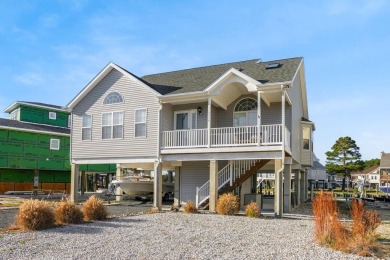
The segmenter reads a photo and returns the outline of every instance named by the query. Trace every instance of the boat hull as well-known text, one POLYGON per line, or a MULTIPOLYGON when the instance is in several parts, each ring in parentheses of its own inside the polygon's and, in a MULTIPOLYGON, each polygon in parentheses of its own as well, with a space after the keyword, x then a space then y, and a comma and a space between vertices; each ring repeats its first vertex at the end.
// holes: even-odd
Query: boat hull
MULTIPOLYGON (((129 181, 115 180, 111 182, 117 187, 120 187, 123 191, 124 192, 129 195, 145 195, 153 193, 154 187, 154 181, 145 181, 147 182, 139 181, 140 182, 134 181, 129 181)), ((173 192, 174 188, 174 187, 173 183, 163 183, 162 187, 162 191, 165 192, 173 192)))

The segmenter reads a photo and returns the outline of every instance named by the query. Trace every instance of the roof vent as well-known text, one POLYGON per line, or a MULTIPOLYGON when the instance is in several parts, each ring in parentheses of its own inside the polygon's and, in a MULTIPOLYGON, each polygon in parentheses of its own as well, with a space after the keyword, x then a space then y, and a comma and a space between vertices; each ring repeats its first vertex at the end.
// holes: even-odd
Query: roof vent
POLYGON ((281 64, 279 63, 269 63, 271 64, 267 64, 266 69, 272 69, 281 67, 281 64))
POLYGON ((237 68, 235 69, 241 72, 244 70, 241 68, 237 68))
POLYGON ((256 64, 258 64, 262 62, 262 60, 260 58, 257 62, 256 60, 256 64))

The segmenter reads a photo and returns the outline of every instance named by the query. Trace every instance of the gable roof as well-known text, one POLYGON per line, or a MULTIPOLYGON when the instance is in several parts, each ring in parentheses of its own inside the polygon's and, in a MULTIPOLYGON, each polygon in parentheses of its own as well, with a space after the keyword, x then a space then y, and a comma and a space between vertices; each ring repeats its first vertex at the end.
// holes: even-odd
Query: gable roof
POLYGON ((10 129, 14 130, 32 132, 37 132, 51 134, 70 135, 70 128, 66 128, 47 125, 37 124, 8 119, 0 118, 0 128, 6 129, 10 129))
POLYGON ((254 79, 262 83, 273 83, 291 81, 293 78, 303 58, 301 57, 295 58, 285 59, 263 62, 261 62, 257 59, 209 66, 182 70, 170 72, 142 76, 141 79, 148 83, 149 86, 158 92, 163 95, 170 94, 176 94, 203 91, 228 70, 233 68, 254 79), (280 64, 274 68, 266 68, 270 64, 280 64))
POLYGON ((49 104, 38 102, 20 101, 15 101, 15 102, 5 109, 4 112, 9 113, 21 105, 23 105, 35 107, 42 108, 50 110, 63 111, 65 112, 66 111, 64 107, 56 105, 49 104))
POLYGON ((353 174, 357 175, 358 174, 368 174, 378 169, 380 167, 378 166, 374 166, 376 165, 372 166, 364 170, 352 173, 353 174))
POLYGON ((66 107, 71 110, 72 109, 94 88, 98 83, 114 69, 115 69, 133 80, 138 81, 141 85, 145 86, 157 96, 161 95, 159 94, 161 93, 157 92, 146 83, 146 82, 135 75, 126 70, 119 66, 111 62, 110 62, 77 94, 67 105, 66 107))
POLYGON ((390 153, 386 153, 382 152, 381 157, 380 163, 380 167, 386 167, 390 168, 390 153))

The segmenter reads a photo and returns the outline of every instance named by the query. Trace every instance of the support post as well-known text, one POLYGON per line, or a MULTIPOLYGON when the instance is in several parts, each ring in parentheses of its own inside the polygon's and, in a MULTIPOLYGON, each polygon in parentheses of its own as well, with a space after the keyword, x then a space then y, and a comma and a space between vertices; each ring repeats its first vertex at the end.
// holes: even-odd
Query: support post
POLYGON ((282 169, 282 160, 280 159, 275 159, 275 188, 274 205, 274 209, 275 217, 280 219, 283 215, 283 172, 279 171, 282 169))
POLYGON ((304 198, 306 202, 308 199, 308 174, 306 170, 304 173, 304 179, 305 187, 304 198))
POLYGON ((211 146, 211 97, 208 97, 208 101, 207 114, 207 127, 208 131, 207 129, 208 137, 207 135, 208 141, 208 148, 212 147, 211 146))
POLYGON ((230 186, 233 186, 233 161, 229 160, 229 162, 228 162, 230 165, 229 172, 230 170, 230 186))
POLYGON ((310 201, 313 201, 314 197, 314 183, 311 179, 310 184, 310 201))
POLYGON ((84 195, 84 194, 86 190, 86 182, 85 175, 85 171, 82 171, 81 174, 81 183, 80 187, 81 185, 81 190, 80 194, 83 195, 84 195))
POLYGON ((305 201, 305 178, 304 173, 300 171, 300 203, 304 203, 305 201))
POLYGON ((284 175, 284 201, 283 199, 284 203, 283 212, 285 213, 289 213, 291 210, 291 165, 285 164, 284 175))
POLYGON ((174 206, 176 207, 180 207, 180 167, 176 166, 175 169, 174 186, 174 206))
POLYGON ((209 211, 211 212, 215 212, 216 210, 216 205, 218 197, 218 161, 214 160, 210 160, 210 173, 209 171, 210 177, 210 187, 209 206, 209 211))
POLYGON ((160 162, 159 161, 155 161, 154 166, 154 186, 153 203, 153 207, 158 209, 161 210, 162 206, 162 166, 160 162))
POLYGON ((78 198, 78 190, 79 182, 78 184, 79 178, 79 165, 76 164, 72 164, 71 167, 71 191, 70 198, 71 202, 77 202, 78 198))
POLYGON ((295 206, 297 206, 301 203, 300 198, 301 191, 300 182, 300 172, 299 170, 295 170, 294 184, 295 196, 295 206))
MULTIPOLYGON (((122 168, 120 164, 117 164, 116 167, 116 178, 117 180, 122 178, 123 176, 122 168)), ((117 187, 116 190, 116 201, 122 201, 123 190, 119 187, 117 187)))

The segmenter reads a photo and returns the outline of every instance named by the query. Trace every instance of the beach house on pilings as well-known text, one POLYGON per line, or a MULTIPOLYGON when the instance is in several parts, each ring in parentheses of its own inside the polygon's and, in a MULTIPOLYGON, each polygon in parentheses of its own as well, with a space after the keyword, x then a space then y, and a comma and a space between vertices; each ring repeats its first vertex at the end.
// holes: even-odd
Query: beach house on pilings
POLYGON ((313 154, 313 144, 312 133, 315 125, 309 119, 303 58, 292 58, 265 62, 256 59, 163 73, 139 77, 115 64, 110 63, 67 105, 73 120, 71 151, 73 189, 72 198, 77 199, 76 189, 80 165, 115 163, 117 167, 117 175, 121 175, 124 168, 139 168, 155 171, 154 206, 161 208, 162 170, 175 171, 175 184, 174 203, 178 206, 190 200, 196 203, 198 207, 208 206, 209 211, 215 211, 216 201, 219 194, 226 192, 237 192, 242 199, 244 194, 257 193, 256 173, 263 171, 275 173, 275 215, 280 216, 291 209, 291 205, 296 205, 305 200, 307 196, 307 175, 306 168, 312 166, 313 154), (292 203, 292 190, 295 195, 292 203))

